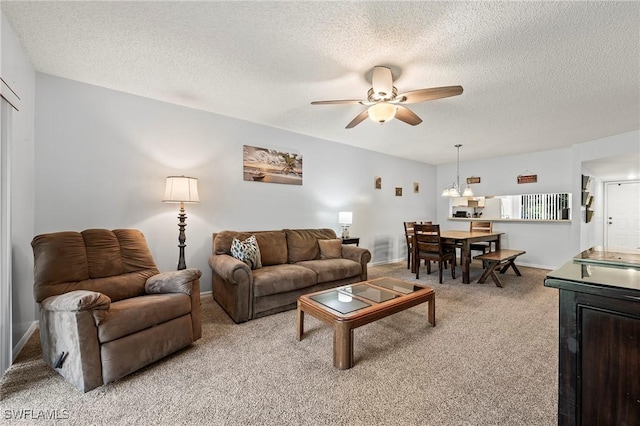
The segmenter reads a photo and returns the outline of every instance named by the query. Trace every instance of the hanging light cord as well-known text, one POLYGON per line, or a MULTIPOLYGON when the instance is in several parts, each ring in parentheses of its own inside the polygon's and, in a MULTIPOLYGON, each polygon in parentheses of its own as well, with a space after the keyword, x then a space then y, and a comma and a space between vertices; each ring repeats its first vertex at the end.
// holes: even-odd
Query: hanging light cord
POLYGON ((459 150, 462 145, 460 144, 456 144, 455 146, 457 149, 457 181, 456 181, 458 192, 460 189, 459 172, 459 150))

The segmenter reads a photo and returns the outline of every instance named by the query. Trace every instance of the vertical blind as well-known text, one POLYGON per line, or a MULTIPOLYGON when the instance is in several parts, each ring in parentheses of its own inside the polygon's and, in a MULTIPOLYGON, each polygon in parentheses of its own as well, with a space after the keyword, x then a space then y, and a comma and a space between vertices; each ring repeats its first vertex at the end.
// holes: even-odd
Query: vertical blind
POLYGON ((563 219, 563 210, 570 208, 569 194, 565 193, 549 193, 547 194, 529 194, 521 195, 520 216, 521 219, 537 220, 559 220, 563 219))

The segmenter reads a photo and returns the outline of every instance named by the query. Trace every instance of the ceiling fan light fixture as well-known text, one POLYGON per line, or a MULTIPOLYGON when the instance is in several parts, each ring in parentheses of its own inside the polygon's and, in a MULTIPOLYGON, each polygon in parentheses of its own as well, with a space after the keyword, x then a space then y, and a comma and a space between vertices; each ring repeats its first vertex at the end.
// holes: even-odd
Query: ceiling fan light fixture
POLYGON ((397 106, 386 102, 380 102, 376 104, 369 107, 368 112, 369 118, 374 121, 378 122, 382 124, 394 118, 397 110, 397 106))
POLYGON ((412 126, 416 126, 422 122, 421 118, 403 104, 411 104, 460 95, 463 91, 462 86, 455 86, 437 87, 413 90, 399 94, 397 89, 393 84, 393 76, 390 68, 385 66, 374 66, 371 77, 372 87, 368 90, 366 99, 360 100, 349 99, 337 100, 315 101, 311 102, 312 105, 358 104, 370 107, 361 112, 347 124, 346 129, 352 129, 369 117, 372 121, 383 123, 394 118, 412 126))

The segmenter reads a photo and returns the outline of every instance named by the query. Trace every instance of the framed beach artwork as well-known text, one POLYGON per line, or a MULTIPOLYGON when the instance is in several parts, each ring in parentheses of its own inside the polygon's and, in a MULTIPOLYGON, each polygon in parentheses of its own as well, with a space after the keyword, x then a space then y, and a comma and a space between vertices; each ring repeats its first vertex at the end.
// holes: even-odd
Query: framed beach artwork
POLYGON ((395 195, 401 197, 402 195, 402 187, 396 187, 395 190, 395 195))
POLYGON ((295 185, 302 185, 302 155, 298 153, 285 152, 267 148, 258 147, 247 145, 243 145, 243 177, 245 181, 250 181, 268 183, 273 183, 295 185))

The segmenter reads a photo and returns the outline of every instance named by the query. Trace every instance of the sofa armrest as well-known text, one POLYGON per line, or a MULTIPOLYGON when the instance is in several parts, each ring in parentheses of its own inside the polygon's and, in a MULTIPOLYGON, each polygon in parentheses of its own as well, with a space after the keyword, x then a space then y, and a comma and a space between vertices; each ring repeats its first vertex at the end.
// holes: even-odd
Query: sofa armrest
POLYGON ((84 290, 76 290, 55 296, 51 296, 42 301, 41 306, 42 310, 53 312, 74 312, 89 311, 93 317, 96 325, 100 324, 107 314, 110 308, 111 299, 102 293, 84 290))
POLYGON ((236 323, 244 322, 252 318, 253 314, 253 275, 251 270, 247 264, 227 254, 214 254, 209 259, 209 264, 212 270, 212 290, 213 296, 216 301, 236 323))
POLYGON ((42 301, 41 308, 50 311, 64 311, 75 312, 87 310, 109 310, 111 299, 102 293, 84 290, 77 290, 55 296, 51 296, 42 301))
POLYGON ((364 264, 368 263, 371 259, 371 254, 368 249, 352 246, 354 245, 342 245, 342 256, 343 258, 351 260, 364 264))
POLYGON ((363 281, 367 279, 367 264, 371 259, 371 254, 369 250, 364 248, 357 247, 350 245, 342 245, 342 257, 345 259, 353 260, 361 265, 362 271, 361 278, 363 281))
POLYGON ((148 278, 145 284, 145 292, 148 294, 181 293, 191 295, 193 283, 194 281, 199 280, 202 274, 200 270, 196 268, 189 268, 184 270, 163 272, 148 278))
POLYGON ((209 257, 209 265, 214 272, 227 282, 237 285, 244 283, 252 284, 252 275, 250 267, 245 263, 229 255, 225 254, 215 255, 215 254, 209 257))

